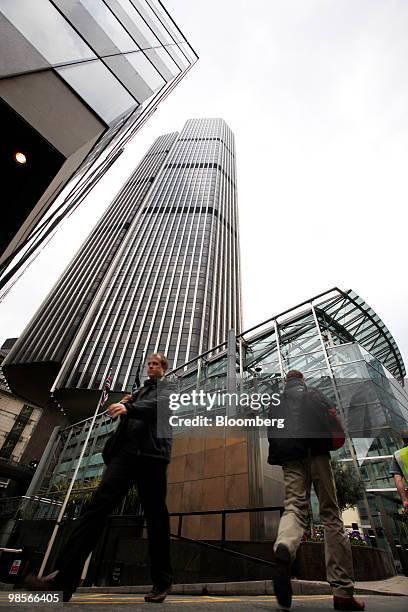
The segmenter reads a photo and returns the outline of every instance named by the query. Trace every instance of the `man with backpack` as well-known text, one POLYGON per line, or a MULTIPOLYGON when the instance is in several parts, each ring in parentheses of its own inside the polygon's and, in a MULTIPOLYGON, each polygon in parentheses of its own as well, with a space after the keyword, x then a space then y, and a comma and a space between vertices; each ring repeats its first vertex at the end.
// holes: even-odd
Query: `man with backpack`
POLYGON ((343 524, 337 500, 334 478, 330 462, 330 451, 339 448, 344 442, 344 434, 335 413, 335 409, 324 395, 316 389, 307 389, 301 371, 292 370, 287 373, 285 388, 281 398, 280 411, 285 419, 285 438, 279 437, 283 433, 271 433, 269 440, 269 450, 268 463, 272 465, 282 465, 285 489, 284 512, 281 519, 274 548, 276 567, 273 581, 275 593, 281 608, 288 610, 292 602, 291 569, 301 539, 308 526, 311 486, 312 482, 319 501, 320 516, 325 532, 325 554, 327 579, 332 588, 334 609, 358 611, 364 610, 364 603, 354 599, 354 578, 351 546, 343 524))

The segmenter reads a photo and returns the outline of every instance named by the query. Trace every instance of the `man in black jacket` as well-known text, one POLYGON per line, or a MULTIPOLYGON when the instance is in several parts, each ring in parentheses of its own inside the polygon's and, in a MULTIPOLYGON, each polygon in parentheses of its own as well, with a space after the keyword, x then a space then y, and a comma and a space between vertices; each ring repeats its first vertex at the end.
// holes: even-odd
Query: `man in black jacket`
POLYGON ((285 486, 285 509, 279 525, 278 535, 274 547, 276 563, 274 581, 275 594, 282 609, 290 609, 292 594, 290 578, 291 574, 291 565, 295 558, 300 541, 308 525, 311 484, 312 482, 319 501, 320 517, 325 533, 325 554, 327 578, 333 590, 334 608, 338 610, 364 610, 364 604, 353 597, 354 588, 353 567, 350 542, 345 531, 337 501, 335 484, 330 462, 327 439, 321 427, 326 413, 332 406, 322 393, 314 388, 309 390, 305 387, 303 374, 295 369, 287 373, 285 389, 282 395, 280 408, 285 419, 285 438, 278 438, 276 432, 269 440, 269 452, 268 463, 282 466, 285 486))
POLYGON ((107 517, 124 498, 132 485, 136 483, 141 502, 144 509, 147 525, 153 587, 151 592, 144 597, 147 602, 163 602, 171 587, 172 573, 170 554, 170 535, 169 516, 166 504, 167 470, 171 454, 171 433, 169 425, 169 397, 172 386, 163 378, 169 362, 160 354, 149 355, 147 366, 148 379, 135 395, 124 396, 123 401, 109 405, 108 412, 112 418, 122 417, 109 452, 102 453, 108 465, 101 482, 83 516, 75 522, 72 532, 63 546, 55 565, 57 572, 43 578, 29 576, 24 585, 32 590, 43 590, 64 591, 64 600, 68 600, 79 584, 83 566, 89 554, 94 548, 102 532, 107 517))

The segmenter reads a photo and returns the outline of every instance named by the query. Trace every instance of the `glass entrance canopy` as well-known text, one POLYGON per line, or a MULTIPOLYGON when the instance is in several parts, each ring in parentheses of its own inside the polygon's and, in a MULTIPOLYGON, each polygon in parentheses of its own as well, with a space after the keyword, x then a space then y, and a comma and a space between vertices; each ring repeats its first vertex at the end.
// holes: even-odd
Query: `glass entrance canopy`
POLYGON ((237 385, 246 386, 255 377, 259 384, 271 383, 280 384, 289 370, 295 369, 303 371, 307 383, 313 386, 329 379, 333 394, 341 380, 346 378, 378 380, 387 380, 401 406, 403 418, 407 422, 408 413, 405 401, 404 379, 406 372, 403 360, 394 338, 380 318, 367 303, 353 291, 333 288, 269 319, 237 336, 235 346, 224 344, 213 348, 194 360, 171 372, 181 389, 196 386, 221 389, 237 385), (231 371, 231 356, 235 353, 236 371, 231 371))

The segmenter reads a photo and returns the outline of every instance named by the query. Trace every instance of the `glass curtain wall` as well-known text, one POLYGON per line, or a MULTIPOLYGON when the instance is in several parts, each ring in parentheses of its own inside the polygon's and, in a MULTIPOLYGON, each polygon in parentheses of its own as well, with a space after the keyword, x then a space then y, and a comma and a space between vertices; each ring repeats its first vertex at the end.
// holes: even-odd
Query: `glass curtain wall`
MULTIPOLYGON (((400 503, 393 481, 388 472, 393 452, 402 445, 401 432, 408 427, 408 395, 403 386, 404 365, 394 340, 379 318, 367 322, 367 311, 372 318, 371 310, 354 292, 342 292, 337 289, 309 301, 236 337, 234 346, 224 344, 216 347, 169 373, 178 393, 199 390, 224 393, 235 387, 238 392, 272 393, 283 389, 283 378, 290 369, 298 369, 304 373, 306 384, 321 389, 336 405, 348 435, 345 446, 332 454, 334 458, 354 466, 365 485, 367 502, 359 504, 359 529, 368 536, 375 534, 377 546, 391 549, 398 566, 398 542, 408 542, 406 528, 399 514, 400 503), (356 320, 350 322, 343 313, 351 293, 351 300, 359 299, 354 318, 359 317, 359 329, 354 328, 356 320), (335 301, 344 308, 334 311, 333 306, 335 301), (373 353, 367 349, 369 340, 373 353)), ((254 448, 254 439, 247 447, 260 465, 252 476, 250 487, 262 491, 263 503, 266 507, 276 501, 278 488, 282 486, 275 468, 266 464, 267 434, 261 431, 254 448)), ((83 479, 90 478, 102 468, 101 456, 95 452, 102 447, 106 427, 101 420, 95 428, 95 441, 79 477, 83 479)), ((71 441, 55 474, 66 474, 73 469, 73 460, 79 453, 79 445, 71 441)), ((275 538, 277 524, 266 517, 257 536, 264 539, 275 538)), ((183 406, 183 415, 194 416, 203 414, 203 409, 196 406, 183 406)), ((314 502, 315 522, 320 522, 314 502)), ((220 406, 216 409, 221 413, 226 409, 220 406)))
MULTIPOLYGON (((62 180, 47 204, 41 208, 41 221, 0 269, 0 287, 11 285, 18 269, 26 267, 41 245, 55 230, 63 215, 73 211, 121 154, 125 145, 199 58, 159 0, 36 0, 32 3, 25 0, 2 0, 0 7, 0 19, 9 32, 13 32, 9 50, 5 49, 5 61, 0 61, 0 76, 2 80, 23 79, 29 74, 31 80, 44 77, 67 84, 67 93, 74 94, 99 121, 100 129, 82 148, 68 153, 76 156, 69 174, 62 180)), ((38 87, 44 87, 42 80, 38 87)))

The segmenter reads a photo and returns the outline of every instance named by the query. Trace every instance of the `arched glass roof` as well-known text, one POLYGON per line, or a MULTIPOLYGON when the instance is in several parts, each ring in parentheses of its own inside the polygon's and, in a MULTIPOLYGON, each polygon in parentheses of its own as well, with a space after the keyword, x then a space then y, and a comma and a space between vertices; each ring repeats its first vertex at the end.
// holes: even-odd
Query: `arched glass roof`
POLYGON ((381 362, 395 378, 402 380, 405 376, 406 372, 403 360, 395 340, 385 324, 370 306, 352 290, 342 291, 336 288, 325 299, 322 295, 322 301, 314 303, 315 307, 323 311, 337 323, 343 327, 353 338, 357 342, 381 362))

